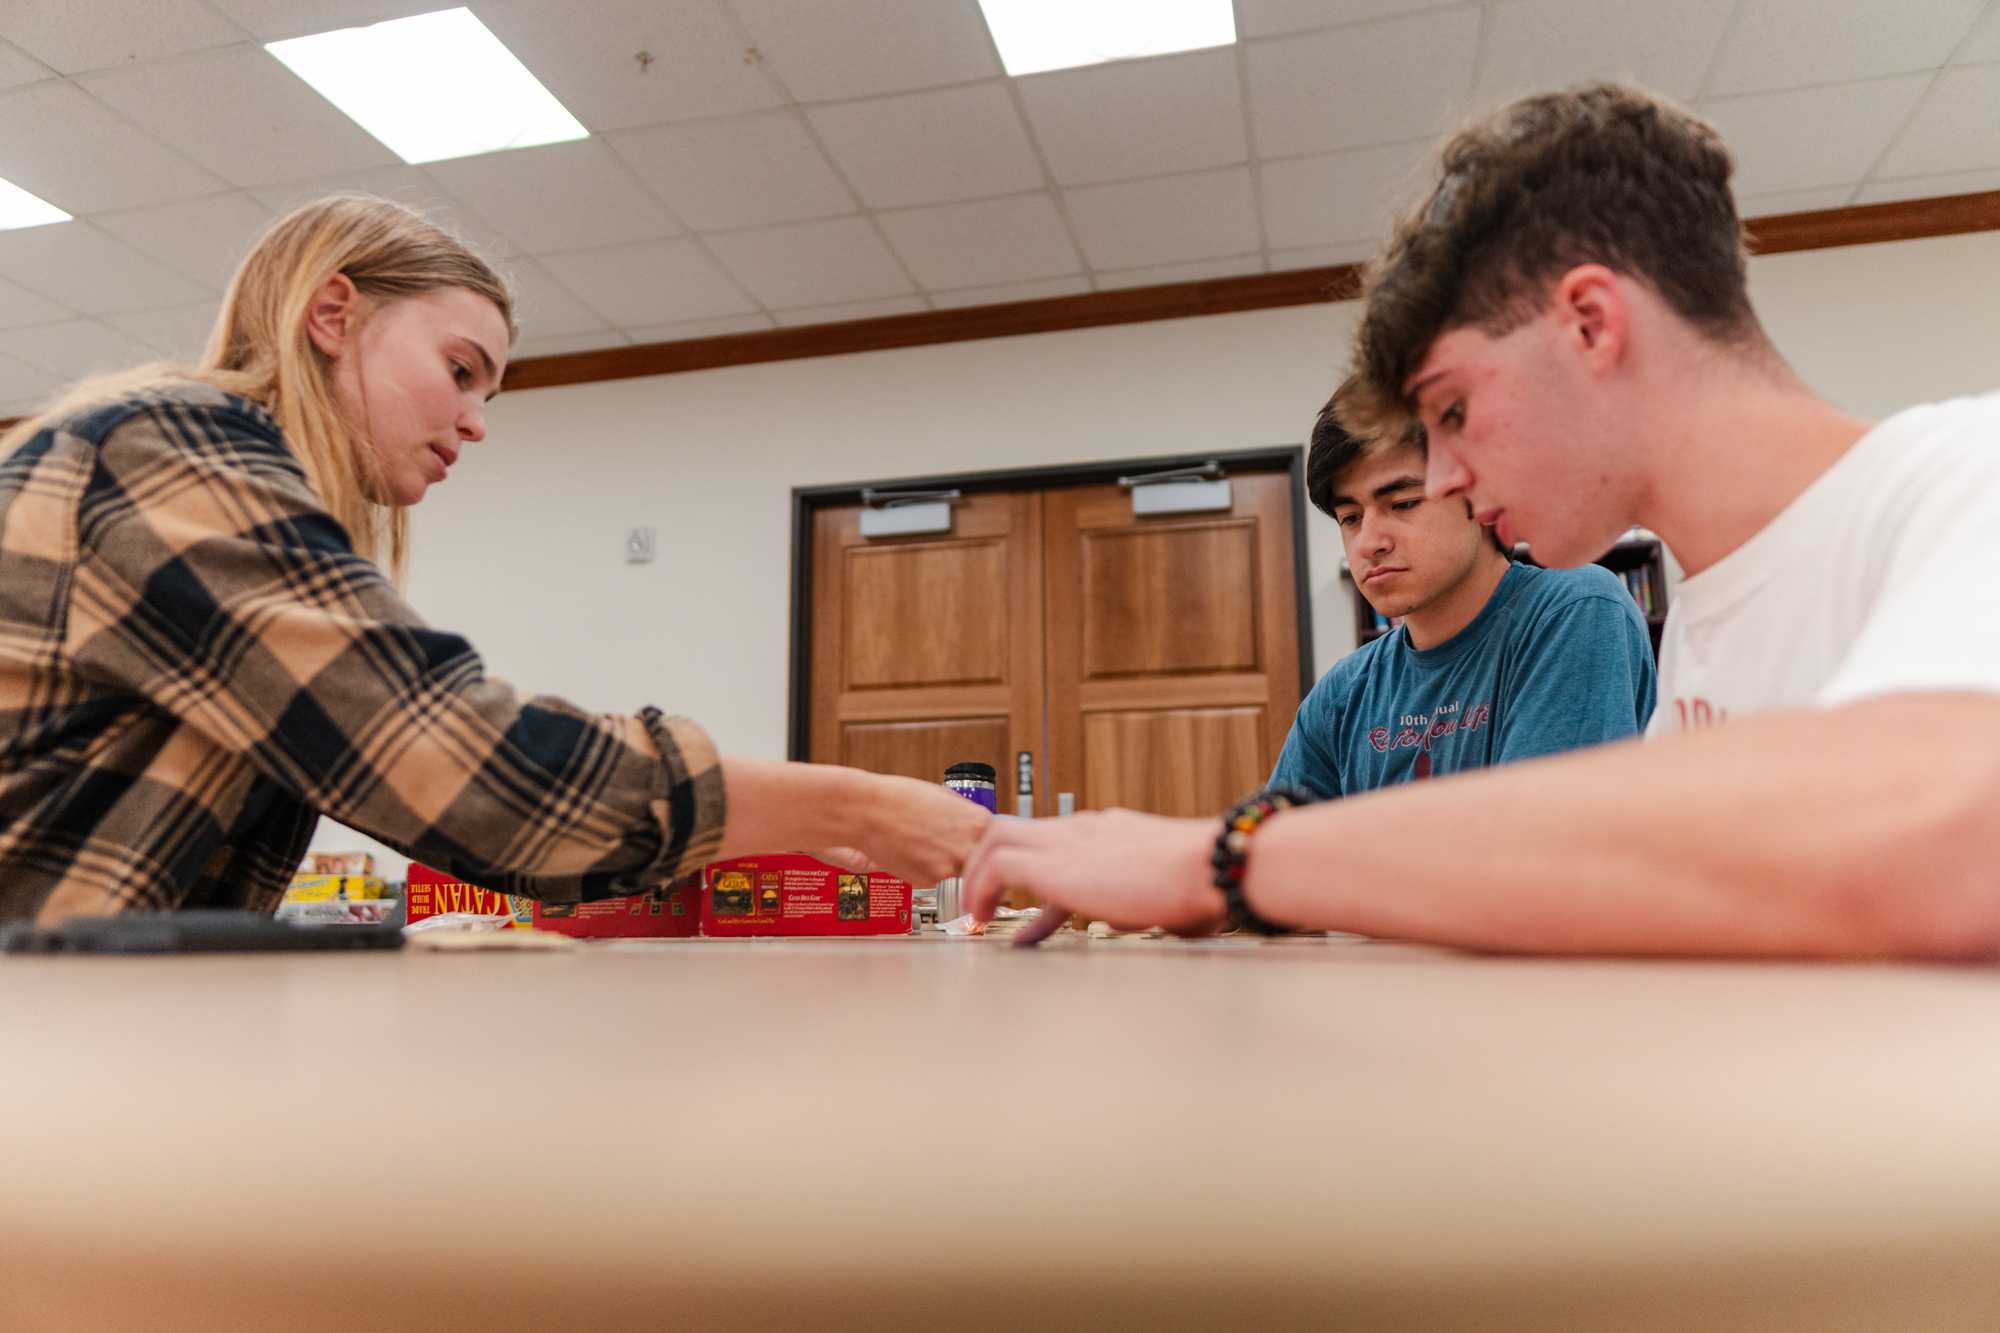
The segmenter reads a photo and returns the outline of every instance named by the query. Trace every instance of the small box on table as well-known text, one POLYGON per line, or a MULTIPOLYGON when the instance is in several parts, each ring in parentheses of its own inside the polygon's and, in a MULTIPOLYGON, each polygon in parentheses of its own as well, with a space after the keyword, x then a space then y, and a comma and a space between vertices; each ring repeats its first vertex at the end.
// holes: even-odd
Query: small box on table
POLYGON ((851 871, 800 853, 773 853, 742 857, 708 864, 701 871, 645 894, 578 904, 551 904, 489 891, 413 861, 406 889, 408 922, 451 912, 509 916, 513 927, 541 929, 583 938, 647 937, 856 936, 905 934, 910 930, 912 885, 888 874, 851 871))
POLYGON ((771 936, 855 936, 907 934, 911 925, 912 885, 883 872, 865 873, 844 869, 800 853, 773 853, 741 857, 709 864, 702 871, 701 933, 718 937, 771 936))
POLYGON ((573 904, 553 904, 489 891, 412 861, 406 890, 408 923, 451 911, 510 916, 514 927, 539 929, 580 938, 691 937, 698 933, 700 911, 698 887, 691 878, 638 895, 573 904))

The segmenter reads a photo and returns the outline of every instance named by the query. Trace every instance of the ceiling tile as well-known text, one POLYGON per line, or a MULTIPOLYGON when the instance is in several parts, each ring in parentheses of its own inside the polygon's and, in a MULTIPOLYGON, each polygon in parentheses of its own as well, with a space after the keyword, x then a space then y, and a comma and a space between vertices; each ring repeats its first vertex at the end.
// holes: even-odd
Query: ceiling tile
POLYGON ((2000 166, 2000 64, 1947 69, 1940 75, 1880 167, 1878 174, 1887 177, 1927 175, 2000 166))
POLYGON ((450 7, 449 0, 208 0, 212 6, 263 42, 370 24, 450 7))
POLYGON ((246 193, 228 193, 201 199, 95 216, 92 221, 116 238, 220 294, 274 213, 246 193))
POLYGON ((142 5, 126 0, 8 0, 3 23, 7 40, 40 62, 64 74, 114 67, 243 41, 245 34, 199 0, 148 0, 142 5))
POLYGON ((59 322, 74 317, 77 311, 7 281, 0 279, 0 328, 7 328, 59 322))
POLYGON ((812 108, 806 114, 837 164, 870 208, 894 208, 1022 192, 1043 185, 1042 171, 1010 95, 1002 84, 985 85, 812 108))
POLYGON ((1001 199, 886 213, 877 218, 893 246, 923 288, 946 288, 993 284, 1076 273, 1082 266, 1051 195, 1041 193, 1001 199))
POLYGON ((1917 75, 1893 79, 1707 101, 1699 109, 1720 129, 1736 158, 1735 190, 1740 197, 1858 182, 1869 170, 1924 89, 1929 76, 1917 75))
POLYGON ((8 89, 55 77, 55 72, 42 65, 7 43, 0 41, 0 89, 8 89))
POLYGON ((757 306, 693 239, 681 239, 542 257, 542 263, 562 284, 615 325, 627 327, 684 321, 753 312, 757 306))
POLYGON ((644 344, 723 336, 768 330, 775 327, 775 321, 765 313, 636 328, 629 331, 635 343, 644 344))
POLYGON ((1097 273, 1095 280, 1097 288, 1106 290, 1187 282, 1265 272, 1265 264, 1261 255, 1247 255, 1192 263, 1154 266, 1097 273))
POLYGON ((902 297, 888 299, 779 310, 774 312, 779 324, 787 326, 809 326, 922 312, 930 308, 921 297, 902 297))
POLYGON ((730 0, 769 67, 799 102, 856 98, 995 77, 1003 73, 976 0, 842 0, 836 5, 820 0, 730 0))
POLYGON ((0 175, 73 214, 139 206, 209 194, 226 189, 228 183, 160 144, 69 82, 43 82, 0 96, 0 123, 8 131, 0 139, 0 175))
POLYGON ((1220 171, 1073 189, 1065 194, 1070 215, 1091 268, 1102 271, 1243 254, 1260 246, 1248 168, 1233 168, 1220 171))
POLYGON ((1056 181, 1065 186, 1217 167, 1244 161, 1248 151, 1234 49, 1222 48, 1150 60, 1124 62, 1032 76, 1017 82, 1022 106, 1056 181))
POLYGON ((1348 242, 1332 245, 1273 250, 1269 256, 1269 270, 1274 272, 1358 264, 1373 258, 1377 245, 1367 242, 1348 242))
POLYGON ((1478 10, 1453 9, 1304 36, 1253 43, 1247 51, 1254 140, 1259 155, 1277 157, 1399 142, 1438 133, 1466 106, 1470 92, 1479 26, 1478 10))
POLYGON ((1236 0, 1239 37, 1252 38, 1352 23, 1372 19, 1402 15, 1459 4, 1461 0, 1236 0))
POLYGON ((489 261, 514 254, 517 248, 459 201, 453 199, 423 169, 411 166, 391 166, 251 189, 250 195, 278 215, 332 194, 357 193, 376 195, 406 205, 458 236, 489 261))
POLYGON ((1005 304, 1087 293, 1093 289, 1089 279, 1077 276, 1039 280, 1032 282, 977 287, 929 293, 932 304, 939 309, 1005 304))
POLYGON ((104 321, 134 339, 145 344, 164 357, 183 362, 196 362, 204 350, 218 313, 219 301, 211 300, 167 309, 105 315, 104 321))
POLYGON ((1995 7, 1953 57, 1953 64, 1964 64, 2000 62, 2000 7, 1995 7))
POLYGON ((0 232, 0 274, 85 314, 91 315, 189 304, 211 295, 191 280, 111 239, 88 223, 80 222, 0 232))
POLYGON ((1879 181, 1862 186, 1853 201, 1857 204, 1872 204, 2000 190, 2000 169, 1942 175, 1879 181))
POLYGON ((507 261, 502 269, 515 301, 515 319, 523 337, 546 338, 598 332, 608 328, 608 321, 577 298, 534 260, 518 256, 507 261))
POLYGON ((159 139, 237 186, 253 186, 396 163, 394 154, 259 47, 242 46, 86 76, 80 85, 159 139))
POLYGON ((1533 92, 1599 79, 1631 80, 1680 100, 1694 98, 1726 29, 1735 0, 1678 0, 1669 6, 1654 0, 1500 0, 1489 12, 1477 91, 1480 101, 1496 102, 1533 92))
POLYGON ((484 23, 580 121, 596 132, 666 121, 746 112, 781 105, 783 98, 755 60, 745 60, 746 42, 714 0, 590 0, 587 21, 579 21, 585 11, 544 0, 486 0, 475 10, 484 23), (643 64, 636 58, 642 50, 652 58, 643 64))
POLYGON ((908 294, 912 290, 910 281, 872 224, 862 218, 842 218, 720 234, 707 238, 707 244, 729 271, 765 305, 776 308, 853 301, 908 294))
POLYGON ((0 331, 0 353, 17 359, 59 380, 77 379, 87 375, 124 370, 158 358, 151 348, 123 333, 95 320, 79 319, 57 324, 0 331))
POLYGON ((509 368, 516 366, 523 360, 532 358, 565 355, 631 345, 631 340, 625 333, 615 330, 606 330, 596 333, 524 339, 516 344, 509 357, 509 368))
POLYGON ((1715 64, 1706 92, 1712 96, 1863 79, 1933 68, 1944 63, 1968 32, 1985 7, 1985 0, 1898 0, 1894 3, 1854 3, 1830 5, 1824 0, 1744 0, 1738 19, 1715 64))
POLYGON ((1260 174, 1267 239, 1273 248, 1294 248, 1331 243, 1360 241, 1386 236, 1399 212, 1419 199, 1431 181, 1432 146, 1427 142, 1265 163, 1260 174))
POLYGON ((1855 189, 1850 184, 1821 189, 1767 193, 1742 197, 1736 201, 1740 218, 1752 219, 1798 212, 1818 211, 1845 206, 1855 189))
POLYGON ((856 211, 856 202, 813 141, 798 113, 789 110, 623 132, 608 136, 606 142, 691 227, 697 230, 727 229, 838 215, 856 211))
POLYGON ((522 250, 533 253, 573 250, 668 237, 682 230, 600 141, 589 139, 427 164, 425 171, 441 187, 522 250))

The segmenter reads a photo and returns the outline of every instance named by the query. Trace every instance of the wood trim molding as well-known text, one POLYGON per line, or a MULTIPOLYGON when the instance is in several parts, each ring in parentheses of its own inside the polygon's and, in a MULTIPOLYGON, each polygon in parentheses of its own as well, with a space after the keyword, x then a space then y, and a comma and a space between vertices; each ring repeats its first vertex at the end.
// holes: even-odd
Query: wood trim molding
POLYGON ((1779 215, 1753 220, 1746 224, 1754 254, 1770 254, 2000 230, 2000 190, 1779 215))
MULTIPOLYGON (((1359 269, 1352 264, 1092 293, 1037 300, 523 359, 508 367, 505 384, 511 390, 569 385, 759 363, 1354 299, 1359 293, 1359 269)), ((1771 254, 2000 229, 2000 190, 1981 193, 1778 215, 1753 220, 1746 224, 1754 254, 1771 254)))
MULTIPOLYGON (((1354 299, 1360 289, 1358 265, 1335 266, 1093 293, 1030 301, 524 359, 509 365, 504 386, 511 390, 571 385, 750 364, 1354 299)), ((2000 230, 2000 190, 1771 216, 1746 223, 1753 253, 1770 254, 2000 230)), ((0 419, 0 430, 15 423, 0 419)))
POLYGON ((970 307, 520 360, 507 368, 506 389, 535 388, 787 360, 1352 299, 1359 293, 1358 266, 1341 265, 970 307))

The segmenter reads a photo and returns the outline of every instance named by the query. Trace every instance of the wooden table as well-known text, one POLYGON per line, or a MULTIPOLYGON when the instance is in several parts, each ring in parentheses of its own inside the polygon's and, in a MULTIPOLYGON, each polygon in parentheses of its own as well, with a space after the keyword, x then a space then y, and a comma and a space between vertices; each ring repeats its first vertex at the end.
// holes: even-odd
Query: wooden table
POLYGON ((642 944, 549 955, 271 955, 218 958, 0 958, 0 1114, 8 1176, 0 1192, 0 1327, 157 1330, 1219 1327, 1989 1330, 2000 1305, 2000 974, 1987 969, 1508 961, 1346 941, 1091 942, 1071 936, 1038 953, 954 940, 642 944))

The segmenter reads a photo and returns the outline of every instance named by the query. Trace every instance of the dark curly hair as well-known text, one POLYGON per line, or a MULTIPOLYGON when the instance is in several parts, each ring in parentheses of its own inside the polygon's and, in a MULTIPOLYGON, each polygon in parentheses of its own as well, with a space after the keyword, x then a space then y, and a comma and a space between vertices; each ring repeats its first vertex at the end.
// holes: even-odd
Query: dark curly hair
POLYGON ((1424 203, 1402 220, 1364 278, 1365 309, 1355 348, 1356 386, 1345 396, 1342 421, 1363 434, 1398 433, 1412 410, 1403 388, 1441 333, 1472 326, 1496 338, 1531 320, 1541 309, 1549 284, 1577 264, 1600 263, 1646 283, 1680 316, 1717 343, 1766 345, 1747 295, 1745 238, 1729 187, 1734 162, 1719 133, 1705 121, 1641 89, 1600 83, 1521 99, 1450 139, 1439 156, 1440 179, 1424 203))
MULTIPOLYGON (((1427 439, 1422 426, 1411 418, 1391 437, 1373 437, 1357 434, 1342 425, 1343 413, 1350 413, 1349 400, 1360 388, 1353 377, 1342 384, 1319 411, 1310 434, 1305 471, 1306 493, 1311 504, 1330 518, 1335 518, 1334 501, 1342 476, 1359 461, 1389 449, 1414 446, 1421 454, 1426 450, 1427 439)), ((1488 536, 1495 548, 1507 553, 1496 532, 1488 528, 1488 536)))

